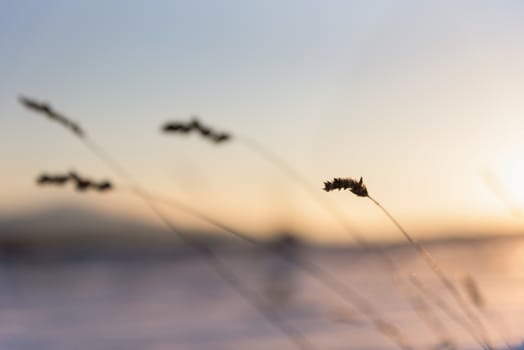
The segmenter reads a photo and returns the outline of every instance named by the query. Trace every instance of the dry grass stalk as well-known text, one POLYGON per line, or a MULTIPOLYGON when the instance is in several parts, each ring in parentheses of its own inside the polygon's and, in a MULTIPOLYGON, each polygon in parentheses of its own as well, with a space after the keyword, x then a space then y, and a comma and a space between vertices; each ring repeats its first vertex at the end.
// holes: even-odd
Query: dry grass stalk
POLYGON ((212 250, 196 241, 189 236, 182 233, 156 205, 151 199, 147 191, 140 186, 126 170, 97 144, 91 140, 84 137, 85 134, 77 126, 73 128, 68 120, 55 112, 47 105, 38 103, 22 97, 19 101, 27 107, 37 112, 43 113, 52 119, 57 120, 70 129, 82 140, 85 146, 107 166, 125 181, 131 189, 155 214, 166 226, 169 230, 175 234, 190 247, 201 254, 216 273, 220 277, 234 289, 264 317, 273 325, 282 331, 285 336, 299 349, 306 350, 313 350, 314 348, 300 332, 291 327, 282 319, 276 314, 266 309, 264 301, 256 294, 244 286, 242 282, 235 275, 220 259, 212 250))
POLYGON ((57 185, 61 186, 69 182, 73 182, 77 191, 83 192, 89 189, 101 192, 109 191, 109 190, 113 189, 112 183, 106 180, 100 181, 95 181, 83 176, 78 175, 75 171, 71 171, 66 174, 51 175, 44 173, 40 175, 37 179, 37 183, 40 185, 57 185))
POLYGON ((440 266, 430 253, 404 229, 396 219, 379 202, 369 195, 366 187, 363 183, 362 177, 359 181, 349 178, 334 178, 333 180, 324 182, 324 190, 328 192, 335 190, 343 190, 348 189, 358 196, 365 197, 369 199, 384 212, 384 213, 400 231, 406 239, 419 254, 435 274, 446 289, 450 293, 466 316, 478 329, 484 346, 488 349, 493 349, 492 343, 482 322, 469 308, 454 283, 449 279, 440 266))
POLYGON ((367 187, 363 183, 363 179, 361 176, 359 181, 349 178, 335 178, 331 181, 324 182, 324 190, 328 192, 335 190, 349 190, 353 193, 358 196, 364 197, 368 197, 367 187))
POLYGON ((200 134, 204 138, 218 144, 228 141, 232 138, 231 134, 223 132, 219 132, 215 131, 209 127, 204 125, 195 117, 191 121, 186 123, 177 121, 173 122, 169 122, 165 124, 162 128, 163 131, 167 133, 174 133, 187 134, 191 132, 195 132, 200 134))
POLYGON ((20 103, 26 107, 36 112, 42 113, 52 120, 56 121, 61 124, 72 132, 79 137, 84 137, 85 134, 78 124, 72 121, 58 112, 54 111, 50 105, 45 103, 36 101, 36 100, 21 96, 19 99, 20 103))

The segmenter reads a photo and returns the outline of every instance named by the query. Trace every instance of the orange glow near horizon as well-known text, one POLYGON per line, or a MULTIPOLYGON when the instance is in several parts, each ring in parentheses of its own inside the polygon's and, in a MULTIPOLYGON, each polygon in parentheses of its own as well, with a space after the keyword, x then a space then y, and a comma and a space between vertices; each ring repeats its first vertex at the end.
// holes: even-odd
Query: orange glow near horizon
MULTIPOLYGON (((280 203, 270 198, 258 203, 252 201, 247 205, 242 204, 254 198, 233 192, 226 206, 219 198, 205 200, 205 195, 199 194, 191 200, 178 195, 175 191, 164 191, 156 197, 161 200, 157 202, 162 211, 179 227, 223 234, 221 229, 170 204, 168 199, 172 198, 195 209, 205 215, 247 234, 262 238, 284 231, 298 234, 309 241, 323 243, 339 243, 350 244, 355 243, 352 234, 356 233, 371 241, 403 241, 402 236, 380 211, 364 198, 355 198, 348 192, 342 201, 334 201, 347 220, 350 230, 345 230, 331 213, 319 209, 318 204, 313 202, 308 204, 301 197, 294 203, 288 200, 280 203)), ((165 230, 163 224, 140 199, 127 190, 119 191, 109 194, 77 194, 71 189, 37 189, 41 193, 34 193, 18 204, 11 213, 19 213, 44 212, 48 209, 67 207, 93 211, 99 215, 108 216, 139 223, 141 222, 165 230)), ((467 215, 459 213, 454 217, 449 215, 443 216, 433 215, 411 216, 397 215, 397 217, 413 236, 420 240, 468 236, 520 234, 524 224, 503 212, 490 215, 467 215)))

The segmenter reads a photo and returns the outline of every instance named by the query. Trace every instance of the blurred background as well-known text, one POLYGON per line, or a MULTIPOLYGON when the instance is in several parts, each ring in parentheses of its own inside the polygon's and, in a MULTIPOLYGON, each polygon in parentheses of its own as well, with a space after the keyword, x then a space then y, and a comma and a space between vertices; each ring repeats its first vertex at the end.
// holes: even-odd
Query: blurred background
MULTIPOLYGON (((271 341, 278 348, 293 348, 281 336, 182 245, 126 183, 68 131, 19 104, 18 96, 27 96, 46 103, 75 122, 151 194, 173 198, 269 244, 257 249, 235 240, 212 224, 169 205, 161 208, 183 231, 216 248, 256 290, 281 295, 297 303, 288 314, 323 349, 347 348, 343 339, 354 339, 355 348, 384 349, 393 345, 375 338, 371 327, 353 313, 332 315, 338 304, 305 277, 279 264, 268 252, 291 235, 301 254, 314 256, 373 298, 392 284, 387 272, 373 264, 374 259, 356 247, 350 233, 357 232, 374 244, 385 245, 406 273, 419 272, 429 285, 436 283, 418 261, 388 218, 370 201, 347 192, 323 193, 321 183, 334 177, 363 177, 370 193, 392 213, 414 237, 429 244, 457 278, 473 271, 494 304, 488 317, 500 325, 518 321, 524 295, 520 236, 524 228, 524 117, 524 46, 524 4, 520 1, 203 1, 19 1, 0 1, 0 156, 2 175, 0 186, 0 241, 4 262, 1 292, 0 347, 8 349, 201 349, 266 348, 271 341), (111 180, 116 187, 110 192, 76 192, 73 187, 36 186, 40 173, 66 173, 73 170, 97 180, 111 180), (195 116, 215 130, 231 133, 232 141, 215 145, 195 134, 183 135, 161 133, 167 121, 189 121, 195 116), (243 140, 253 141, 279 156, 302 176, 321 199, 316 201, 299 182, 249 148, 243 140), (326 201, 344 216, 348 230, 319 202, 326 201), (264 286, 267 281, 292 281, 290 286, 264 286), (200 317, 188 305, 202 305, 200 317), (498 321, 503 313, 510 321, 498 321)), ((400 325, 414 329, 417 319, 399 296, 384 300, 377 306, 400 325)), ((508 324, 495 341, 521 339, 508 324)), ((414 340, 429 344, 439 343, 420 334, 414 340)), ((462 334, 455 337, 470 347, 472 340, 462 334)))

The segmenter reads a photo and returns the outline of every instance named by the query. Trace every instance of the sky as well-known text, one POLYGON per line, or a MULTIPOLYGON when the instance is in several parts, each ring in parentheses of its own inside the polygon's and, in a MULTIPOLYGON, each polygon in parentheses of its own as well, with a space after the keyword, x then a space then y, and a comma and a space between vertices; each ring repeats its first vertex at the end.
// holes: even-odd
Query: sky
MULTIPOLYGON (((233 1, 0 1, 0 158, 3 176, 0 185, 0 216, 6 217, 52 205, 86 205, 106 213, 131 216, 153 223, 156 219, 119 178, 65 129, 21 107, 17 100, 20 94, 44 101, 80 124, 96 142, 152 193, 176 198, 234 226, 260 235, 277 230, 294 230, 313 240, 348 240, 343 228, 296 183, 237 140, 252 139, 279 155, 300 172, 316 190, 351 222, 351 227, 373 239, 395 240, 400 237, 386 217, 369 201, 346 192, 322 193, 322 182, 333 177, 363 177, 370 191, 415 237, 520 233, 524 228, 519 206, 524 206, 524 99, 520 98, 524 90, 524 4, 519 1, 233 1), (94 178, 111 178, 118 186, 111 194, 78 194, 72 189, 37 188, 33 181, 40 172, 63 172, 72 169, 94 178), (168 120, 189 120, 193 114, 218 130, 230 131, 235 137, 232 143, 215 146, 193 135, 186 137, 161 134, 160 127, 168 120)), ((198 220, 170 208, 163 208, 184 226, 209 227, 198 220)))

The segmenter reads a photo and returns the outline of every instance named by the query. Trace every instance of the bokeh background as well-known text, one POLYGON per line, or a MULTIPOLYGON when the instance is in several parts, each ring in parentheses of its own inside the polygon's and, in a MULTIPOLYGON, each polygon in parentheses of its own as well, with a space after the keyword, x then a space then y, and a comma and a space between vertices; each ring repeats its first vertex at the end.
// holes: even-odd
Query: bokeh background
POLYGON ((362 295, 391 323, 404 330, 416 349, 478 349, 475 340, 412 283, 413 276, 451 305, 452 313, 461 311, 384 214, 370 201, 347 192, 323 193, 323 181, 336 177, 363 177, 371 195, 383 204, 434 255, 476 315, 484 322, 494 350, 522 343, 523 302, 524 155, 524 3, 520 1, 372 1, 244 0, 144 1, 0 0, 0 348, 9 350, 130 349, 295 349, 292 343, 241 296, 210 269, 208 261, 179 243, 129 186, 66 129, 19 104, 20 95, 43 101, 81 125, 93 140, 151 194, 176 199, 248 235, 271 242, 257 247, 231 240, 223 231, 176 208, 158 205, 180 230, 201 239, 250 292, 263 298, 266 311, 281 316, 319 349, 392 349, 396 347, 369 323, 369 314, 340 300, 337 293, 277 258, 288 253, 294 259, 310 259, 362 295), (253 140, 281 157, 312 185, 314 193, 337 208, 350 223, 349 233, 295 181, 238 140, 253 140), (72 170, 96 180, 112 180, 116 189, 105 193, 75 191, 73 187, 37 187, 36 180, 40 173, 64 173, 72 170), (215 129, 232 133, 232 142, 216 145, 195 135, 167 135, 160 130, 167 121, 188 121, 194 116, 215 129), (352 233, 383 246, 385 254, 398 266, 399 276, 368 250, 353 246, 352 233), (471 299, 471 281, 477 284, 483 303, 471 299), (429 315, 442 323, 438 330, 425 319, 429 315))

